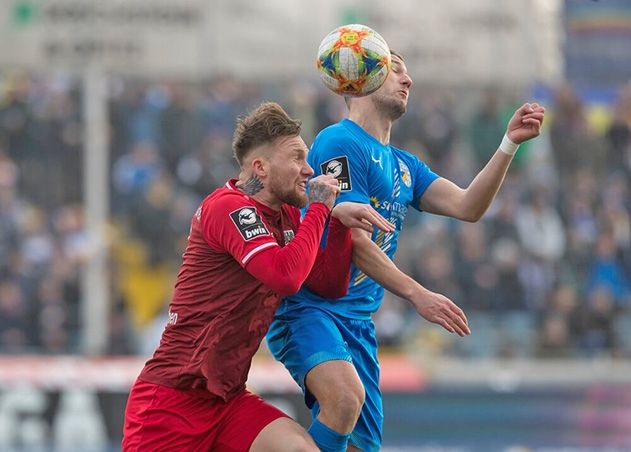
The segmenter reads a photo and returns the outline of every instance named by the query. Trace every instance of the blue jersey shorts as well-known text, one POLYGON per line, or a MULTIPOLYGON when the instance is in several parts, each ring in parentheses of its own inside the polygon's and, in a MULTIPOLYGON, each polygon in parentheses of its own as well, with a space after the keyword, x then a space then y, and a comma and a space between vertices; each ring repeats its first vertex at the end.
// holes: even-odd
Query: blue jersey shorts
POLYGON ((332 360, 343 360, 353 363, 364 386, 366 397, 359 419, 350 437, 350 443, 364 451, 379 451, 382 440, 383 412, 381 392, 379 386, 379 364, 377 358, 377 341, 372 320, 368 319, 352 319, 336 315, 326 310, 310 306, 293 306, 276 316, 267 335, 268 346, 275 358, 283 363, 303 391, 307 406, 311 409, 313 418, 319 413, 319 404, 305 386, 305 376, 316 365, 332 360))

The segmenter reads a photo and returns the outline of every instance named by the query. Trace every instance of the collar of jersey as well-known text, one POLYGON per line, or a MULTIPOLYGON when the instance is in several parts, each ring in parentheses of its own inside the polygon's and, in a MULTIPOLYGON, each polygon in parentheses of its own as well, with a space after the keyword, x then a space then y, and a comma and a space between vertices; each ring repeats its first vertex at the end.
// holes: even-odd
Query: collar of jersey
POLYGON ((388 150, 391 147, 389 145, 385 145, 378 140, 359 125, 353 121, 348 118, 344 118, 341 123, 353 133, 358 134, 362 137, 371 141, 375 144, 388 150))

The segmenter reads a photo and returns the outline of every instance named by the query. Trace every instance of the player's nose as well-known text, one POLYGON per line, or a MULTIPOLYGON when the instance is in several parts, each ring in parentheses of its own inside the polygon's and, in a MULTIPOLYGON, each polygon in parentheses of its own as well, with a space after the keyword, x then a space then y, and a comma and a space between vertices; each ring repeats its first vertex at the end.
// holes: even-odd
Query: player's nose
POLYGON ((403 77, 401 83, 409 89, 412 86, 413 82, 410 76, 406 73, 402 75, 404 76, 403 77))
POLYGON ((311 177, 314 173, 314 171, 313 169, 306 161, 303 167, 303 175, 304 173, 307 177, 311 177))

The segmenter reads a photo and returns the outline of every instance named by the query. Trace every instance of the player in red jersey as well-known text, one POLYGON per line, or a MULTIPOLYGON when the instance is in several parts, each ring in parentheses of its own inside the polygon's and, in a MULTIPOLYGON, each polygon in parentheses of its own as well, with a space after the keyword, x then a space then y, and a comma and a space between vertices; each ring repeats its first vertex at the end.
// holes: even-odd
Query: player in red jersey
POLYGON ((308 150, 300 135, 300 122, 292 119, 276 103, 266 103, 238 122, 233 144, 235 156, 241 167, 239 179, 230 180, 206 198, 193 217, 187 246, 169 310, 169 318, 158 348, 142 370, 130 393, 125 415, 123 451, 246 451, 318 450, 306 431, 286 415, 246 389, 245 385, 252 358, 268 328, 281 297, 297 292, 303 282, 321 295, 332 298, 345 294, 349 283, 351 254, 351 226, 372 231, 372 224, 388 232, 394 228, 366 204, 341 203, 331 211, 339 189, 334 176, 320 176, 307 182, 313 171, 306 161, 308 150), (330 215, 326 247, 320 248, 320 241, 330 215), (299 207, 309 206, 301 222, 299 207))

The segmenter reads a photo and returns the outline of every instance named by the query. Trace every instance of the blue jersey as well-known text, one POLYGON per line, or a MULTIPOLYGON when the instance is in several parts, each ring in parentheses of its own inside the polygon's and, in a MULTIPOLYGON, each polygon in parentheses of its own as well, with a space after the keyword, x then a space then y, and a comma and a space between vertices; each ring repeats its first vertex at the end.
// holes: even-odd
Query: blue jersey
MULTIPOLYGON (((342 191, 336 202, 351 201, 369 204, 396 226, 396 230, 389 234, 375 229, 371 238, 392 260, 396 251, 399 233, 409 207, 419 208, 420 199, 427 188, 438 176, 424 163, 412 154, 389 145, 384 145, 351 120, 346 119, 324 129, 316 138, 308 155, 308 161, 317 175, 332 174, 337 178, 342 191)), ((278 314, 298 304, 316 306, 350 318, 367 318, 380 307, 383 296, 383 288, 353 265, 351 269, 351 280, 348 294, 342 298, 334 300, 323 299, 304 286, 297 294, 287 298, 280 308, 278 314)))

